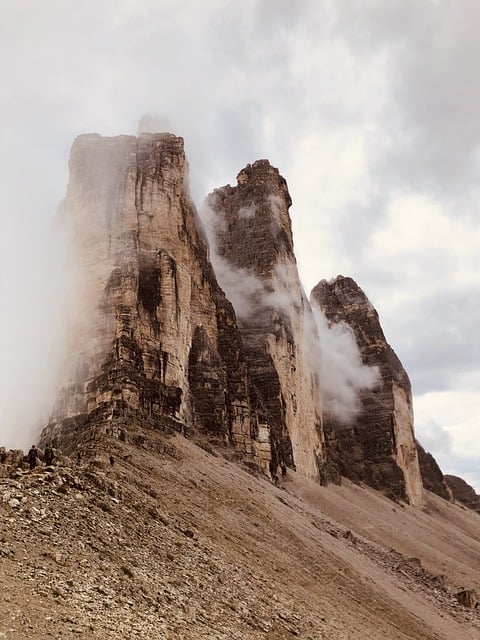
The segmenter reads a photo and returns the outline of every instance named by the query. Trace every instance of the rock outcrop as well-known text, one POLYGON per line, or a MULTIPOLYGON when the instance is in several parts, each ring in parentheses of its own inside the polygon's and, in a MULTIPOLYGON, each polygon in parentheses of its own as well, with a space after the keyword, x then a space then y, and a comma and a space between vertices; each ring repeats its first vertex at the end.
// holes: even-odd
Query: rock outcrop
POLYGON ((451 475, 445 475, 444 478, 447 485, 451 492, 454 499, 470 509, 480 514, 480 497, 470 485, 466 481, 459 477, 451 475))
POLYGON ((218 285, 210 263, 204 233, 188 191, 188 174, 182 139, 169 134, 147 134, 106 138, 95 134, 81 136, 74 142, 70 163, 70 181, 60 215, 70 235, 75 266, 80 277, 71 299, 75 320, 68 349, 69 357, 64 379, 65 384, 41 441, 51 440, 67 451, 92 445, 105 434, 123 439, 128 438, 128 425, 135 424, 156 429, 172 427, 184 432, 205 433, 218 440, 231 442, 246 461, 268 468, 262 431, 250 406, 248 373, 232 306, 218 285))
POLYGON ((380 382, 375 388, 362 390, 360 399, 361 405, 359 413, 352 422, 343 423, 333 415, 324 415, 324 422, 332 427, 336 433, 340 443, 342 467, 342 474, 356 481, 362 481, 396 499, 407 499, 413 505, 421 504, 423 494, 423 488, 413 430, 412 396, 409 378, 397 356, 386 340, 376 311, 361 288, 351 278, 339 276, 331 282, 322 281, 312 290, 311 303, 322 311, 330 323, 344 322, 351 328, 361 353, 364 364, 378 367, 380 374, 380 382))
POLYGON ((448 487, 442 472, 435 459, 431 453, 425 451, 425 450, 417 440, 417 450, 421 474, 424 488, 434 493, 447 500, 452 500, 452 495, 450 490, 448 487))
MULTIPOLYGON (((220 283, 234 306, 249 368, 255 409, 259 416, 259 429, 265 442, 270 442, 273 473, 278 466, 296 468, 306 475, 323 482, 327 477, 320 388, 311 361, 312 349, 318 348, 318 339, 310 306, 300 284, 294 253, 289 209, 291 201, 285 180, 267 160, 260 160, 243 169, 237 176, 237 186, 228 186, 215 190, 207 200, 212 258, 220 283)), ((330 477, 339 474, 330 466, 330 477)))

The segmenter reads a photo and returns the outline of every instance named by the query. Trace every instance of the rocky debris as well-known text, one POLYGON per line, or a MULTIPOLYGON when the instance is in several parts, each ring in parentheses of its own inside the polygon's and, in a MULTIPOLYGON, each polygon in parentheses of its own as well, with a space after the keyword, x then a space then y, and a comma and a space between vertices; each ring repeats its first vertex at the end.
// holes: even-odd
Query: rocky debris
POLYGON ((324 415, 324 422, 335 431, 340 445, 342 474, 357 482, 362 481, 371 486, 382 491, 394 499, 406 499, 413 505, 421 504, 423 497, 423 489, 413 429, 412 395, 409 378, 400 361, 386 340, 377 313, 365 294, 352 278, 339 276, 332 281, 322 280, 311 292, 311 305, 318 307, 330 323, 342 322, 352 329, 365 365, 379 367, 380 383, 374 388, 361 390, 361 410, 351 423, 343 423, 334 416, 324 415))
POLYGON ((27 469, 29 465, 27 464, 23 450, 8 450, 4 447, 0 447, 0 477, 7 477, 19 472, 20 470, 27 469))
POLYGON ((418 441, 416 441, 420 469, 424 488, 434 493, 447 500, 452 500, 452 494, 447 484, 442 472, 433 456, 429 453, 425 451, 418 441))
POLYGON ((278 467, 288 467, 323 482, 330 476, 337 480, 339 476, 333 465, 327 466, 322 425, 320 391, 310 358, 312 343, 319 339, 312 330, 314 323, 310 306, 302 290, 293 249, 293 240, 289 210, 291 200, 285 180, 267 160, 259 160, 239 171, 236 187, 228 185, 215 190, 207 199, 212 258, 220 282, 234 306, 249 368, 252 401, 259 416, 258 433, 261 454, 269 465, 272 476, 277 477, 278 467))
POLYGON ((460 604, 467 608, 474 609, 479 608, 480 604, 476 594, 475 590, 469 589, 463 589, 455 593, 455 597, 460 604))
POLYGON ((387 573, 395 577, 395 579, 411 592, 420 594, 433 603, 442 611, 461 621, 467 620, 474 621, 480 631, 480 615, 469 615, 458 605, 476 610, 476 595, 474 589, 459 589, 444 575, 439 575, 424 568, 419 557, 406 557, 393 549, 385 547, 353 532, 340 524, 322 516, 315 516, 312 521, 313 525, 336 539, 343 540, 357 552, 368 558, 387 573))
MULTIPOLYGON (((87 465, 77 468, 73 462, 67 467, 56 467, 51 473, 41 466, 33 472, 25 471, 15 479, 0 479, 0 556, 8 562, 2 566, 3 590, 9 611, 2 611, 2 627, 9 638, 20 638, 22 629, 34 628, 30 600, 20 603, 11 591, 11 584, 19 580, 25 584, 25 592, 35 594, 35 598, 48 603, 49 612, 42 637, 68 638, 78 634, 88 638, 147 638, 154 633, 156 638, 255 638, 266 633, 279 638, 297 637, 308 629, 312 621, 304 621, 301 609, 294 603, 276 595, 268 580, 260 574, 254 575, 238 556, 235 562, 196 530, 191 519, 186 520, 178 514, 164 514, 158 502, 155 507, 136 503, 133 494, 115 498, 117 481, 111 474, 87 465)), ((314 639, 311 632, 301 637, 314 639)))
POLYGON ((480 514, 480 495, 476 494, 475 490, 463 479, 452 475, 445 475, 444 478, 447 485, 454 499, 468 508, 480 514))
MULTIPOLYGON (((392 549, 388 550, 348 531, 340 534, 347 540, 360 552, 370 558, 377 564, 385 569, 389 574, 393 575, 412 592, 422 593, 425 598, 435 602, 437 607, 444 612, 448 612, 451 616, 460 620, 465 620, 465 612, 458 607, 458 603, 467 606, 458 596, 457 587, 447 580, 446 576, 433 573, 423 568, 420 559, 415 557, 407 558, 392 549)), ((337 529, 334 529, 335 535, 337 535, 337 529)), ((470 621, 475 618, 467 617, 470 621)))
POLYGON ((105 460, 104 466, 71 460, 51 468, 40 466, 33 472, 21 470, 17 478, 0 478, 0 587, 3 597, 0 607, 1 630, 7 638, 71 638, 81 636, 99 640, 127 638, 253 640, 262 637, 273 639, 344 640, 353 637, 381 637, 390 640, 432 640, 434 636, 419 622, 364 581, 331 554, 333 549, 345 547, 392 575, 405 590, 429 601, 432 607, 459 623, 479 630, 477 609, 466 610, 443 584, 413 561, 371 542, 337 523, 307 509, 303 502, 283 489, 246 475, 236 466, 188 445, 187 441, 144 429, 145 448, 111 439, 109 449, 97 451, 97 461, 105 460), (111 454, 117 460, 113 467, 106 462, 111 454))

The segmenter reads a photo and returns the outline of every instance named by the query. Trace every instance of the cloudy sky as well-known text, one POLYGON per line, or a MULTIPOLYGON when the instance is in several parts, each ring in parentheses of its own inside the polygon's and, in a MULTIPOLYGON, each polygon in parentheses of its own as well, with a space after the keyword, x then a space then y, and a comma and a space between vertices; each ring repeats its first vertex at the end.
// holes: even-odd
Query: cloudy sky
POLYGON ((437 458, 444 472, 462 475, 480 491, 480 271, 478 267, 480 248, 480 85, 478 78, 480 3, 476 0, 342 0, 201 0, 2 0, 0 7, 0 198, 1 234, 0 437, 12 440, 13 431, 33 429, 32 420, 51 403, 49 365, 53 367, 61 324, 59 250, 48 237, 48 228, 67 184, 69 147, 77 134, 94 131, 107 135, 137 132, 140 118, 150 113, 162 127, 185 137, 194 196, 198 204, 210 189, 231 182, 246 163, 268 157, 287 179, 294 204, 291 210, 300 273, 306 289, 340 273, 354 277, 378 309, 387 338, 401 359, 412 379, 417 436, 437 458))

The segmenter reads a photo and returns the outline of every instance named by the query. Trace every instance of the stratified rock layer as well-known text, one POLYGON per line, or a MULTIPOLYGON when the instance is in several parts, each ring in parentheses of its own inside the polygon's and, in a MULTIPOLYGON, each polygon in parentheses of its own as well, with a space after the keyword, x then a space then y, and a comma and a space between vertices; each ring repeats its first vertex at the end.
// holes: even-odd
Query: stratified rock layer
POLYGON ((452 496, 441 470, 432 454, 425 451, 425 450, 417 440, 417 449, 420 469, 424 488, 434 493, 447 500, 451 500, 452 496))
POLYGON ((344 322, 351 328, 358 344, 364 364, 379 367, 380 381, 375 388, 362 390, 360 399, 362 408, 352 423, 344 424, 333 416, 325 415, 324 422, 336 431, 341 450, 341 473, 356 481, 362 481, 385 492, 393 498, 408 499, 412 505, 422 503, 423 490, 413 429, 413 418, 411 389, 409 379, 400 361, 385 339, 377 313, 362 290, 351 278, 339 276, 331 282, 321 281, 313 290, 311 296, 312 305, 317 305, 331 323, 344 322))
POLYGON ((259 429, 270 449, 274 475, 278 465, 296 468, 306 475, 322 481, 326 479, 325 451, 321 413, 320 390, 309 359, 310 345, 317 339, 311 309, 300 284, 294 253, 289 209, 291 201, 285 180, 265 159, 243 168, 237 177, 237 186, 218 189, 207 198, 214 266, 220 282, 235 308, 249 366, 255 408, 259 416, 259 429))
POLYGON ((468 508, 480 514, 480 497, 470 485, 466 481, 459 477, 451 475, 444 475, 445 481, 452 494, 453 498, 468 508))
POLYGON ((106 433, 123 439, 129 437, 125 427, 133 423, 153 428, 173 427, 183 431, 203 432, 224 441, 231 441, 247 461, 266 466, 259 453, 263 445, 258 439, 258 424, 250 409, 248 374, 232 307, 218 285, 208 258, 203 232, 186 186, 187 168, 182 139, 169 134, 146 134, 105 138, 95 135, 80 136, 73 145, 70 163, 70 181, 61 213, 70 234, 75 266, 79 275, 77 286, 72 293, 72 307, 76 320, 68 348, 69 359, 64 386, 42 440, 52 439, 68 450, 91 443, 106 433))

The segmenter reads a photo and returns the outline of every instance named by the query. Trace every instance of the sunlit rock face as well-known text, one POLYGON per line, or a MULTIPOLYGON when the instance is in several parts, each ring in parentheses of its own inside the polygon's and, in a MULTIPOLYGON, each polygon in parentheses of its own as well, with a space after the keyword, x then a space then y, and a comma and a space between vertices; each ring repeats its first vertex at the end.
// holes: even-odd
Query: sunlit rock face
POLYGON ((326 426, 334 429, 340 442, 342 474, 356 481, 362 481, 396 499, 406 499, 413 505, 421 504, 423 497, 423 490, 413 429, 413 417, 410 381, 400 361, 385 339, 377 313, 362 290, 351 278, 339 276, 331 282, 322 281, 312 290, 311 303, 322 311, 331 323, 343 322, 351 328, 359 348, 364 364, 379 367, 380 381, 374 388, 361 390, 359 413, 350 421, 342 422, 336 416, 325 414, 324 419, 326 426))
POLYGON ((131 136, 108 138, 92 135, 79 136, 73 145, 70 163, 70 181, 60 214, 69 235, 76 281, 71 293, 72 327, 63 387, 42 440, 54 439, 69 451, 106 433, 123 438, 128 436, 126 428, 134 423, 154 428, 174 427, 183 431, 202 432, 233 444, 246 460, 265 466, 270 461, 260 460, 259 426, 250 409, 248 375, 233 309, 218 285, 210 263, 202 228, 187 189, 187 168, 182 139, 169 134, 142 134, 138 138, 131 136))
POLYGON ((291 201, 286 182, 267 160, 260 160, 243 169, 237 177, 237 186, 229 185, 214 191, 207 200, 208 225, 212 248, 212 260, 220 283, 234 306, 250 371, 251 395, 266 445, 270 448, 273 474, 279 465, 298 469, 304 474, 321 481, 327 478, 319 383, 314 374, 310 357, 312 348, 318 348, 315 326, 310 306, 300 285, 294 252, 289 208, 291 201))

